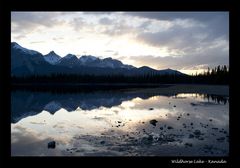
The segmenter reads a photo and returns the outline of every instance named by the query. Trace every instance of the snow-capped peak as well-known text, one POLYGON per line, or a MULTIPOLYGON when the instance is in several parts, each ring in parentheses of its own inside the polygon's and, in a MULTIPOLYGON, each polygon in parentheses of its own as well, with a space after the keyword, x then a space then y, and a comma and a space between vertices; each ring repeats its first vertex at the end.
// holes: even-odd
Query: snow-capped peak
POLYGON ((57 55, 54 51, 50 51, 49 54, 53 55, 57 55))
POLYGON ((17 43, 16 42, 12 42, 12 47, 16 49, 20 50, 25 53, 33 55, 36 54, 41 54, 39 52, 32 50, 27 49, 21 46, 17 43))
POLYGON ((88 61, 94 61, 98 59, 99 58, 89 55, 84 55, 80 57, 79 60, 83 63, 87 62, 88 61))
POLYGON ((69 59, 76 57, 77 59, 76 55, 70 54, 68 54, 64 57, 62 58, 69 59))
POLYGON ((76 55, 71 54, 67 54, 67 55, 59 60, 59 64, 63 66, 73 67, 74 66, 78 64, 78 57, 77 59, 76 55))
POLYGON ((51 64, 55 64, 59 62, 58 61, 62 58, 58 55, 53 51, 52 51, 50 52, 46 55, 44 57, 45 60, 51 64))

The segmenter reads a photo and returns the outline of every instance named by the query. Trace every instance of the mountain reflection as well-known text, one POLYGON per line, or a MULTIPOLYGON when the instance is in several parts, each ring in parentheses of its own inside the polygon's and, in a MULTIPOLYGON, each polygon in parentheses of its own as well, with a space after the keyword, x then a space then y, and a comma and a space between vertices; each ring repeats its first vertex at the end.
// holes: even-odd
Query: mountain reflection
MULTIPOLYGON (((59 110, 63 108, 69 112, 74 111, 78 108, 85 110, 90 110, 97 109, 101 107, 105 107, 109 108, 120 105, 124 101, 128 101, 138 97, 142 99, 148 99, 154 96, 160 95, 165 96, 172 96, 175 98, 181 97, 180 94, 170 95, 164 95, 157 93, 144 93, 132 91, 101 91, 89 92, 67 93, 61 93, 43 92, 21 91, 15 91, 17 90, 11 92, 11 122, 15 123, 22 119, 26 117, 35 115, 43 111, 43 110, 47 111, 52 114, 59 110)), ((199 95, 203 98, 209 101, 210 97, 215 103, 222 103, 226 104, 228 99, 224 97, 215 96, 211 95, 199 95)))
POLYGON ((78 107, 84 110, 89 110, 96 109, 100 107, 106 107, 110 108, 114 106, 120 105, 124 101, 131 100, 137 97, 143 99, 147 99, 158 94, 154 93, 145 94, 147 93, 125 92, 116 91, 106 92, 100 91, 87 93, 81 92, 83 93, 76 93, 60 94, 48 92, 37 92, 19 91, 15 91, 11 93, 11 123, 15 123, 24 118, 28 116, 32 116, 37 114, 45 110, 53 114, 60 109, 63 108, 70 112, 75 111, 78 107))

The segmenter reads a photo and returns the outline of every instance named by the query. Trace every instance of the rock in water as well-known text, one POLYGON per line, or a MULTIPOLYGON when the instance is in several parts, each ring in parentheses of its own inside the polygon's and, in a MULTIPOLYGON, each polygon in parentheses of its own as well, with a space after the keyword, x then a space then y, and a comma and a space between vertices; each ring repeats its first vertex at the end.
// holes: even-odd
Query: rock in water
POLYGON ((200 136, 201 134, 200 130, 196 130, 193 132, 196 136, 200 136))
POLYGON ((105 144, 105 141, 102 141, 99 143, 104 144, 105 144))
POLYGON ((154 142, 152 141, 154 140, 152 135, 147 136, 149 137, 143 137, 142 140, 141 140, 143 144, 149 145, 154 142))
POLYGON ((52 141, 48 143, 48 148, 50 148, 54 149, 56 146, 56 142, 54 141, 52 141))
POLYGON ((225 137, 222 137, 215 139, 220 142, 223 142, 225 139, 225 137))
POLYGON ((198 104, 193 103, 189 103, 193 106, 196 106, 198 104))
POLYGON ((191 134, 190 133, 189 138, 194 138, 194 136, 195 135, 191 134))
POLYGON ((151 135, 149 135, 147 139, 149 141, 153 141, 153 136, 151 135))
POLYGON ((194 146, 190 143, 185 143, 185 147, 191 147, 194 146))
POLYGON ((149 108, 149 110, 153 110, 155 108, 149 108))
POLYGON ((149 121, 150 123, 151 124, 155 126, 156 126, 156 124, 158 121, 154 119, 149 121))

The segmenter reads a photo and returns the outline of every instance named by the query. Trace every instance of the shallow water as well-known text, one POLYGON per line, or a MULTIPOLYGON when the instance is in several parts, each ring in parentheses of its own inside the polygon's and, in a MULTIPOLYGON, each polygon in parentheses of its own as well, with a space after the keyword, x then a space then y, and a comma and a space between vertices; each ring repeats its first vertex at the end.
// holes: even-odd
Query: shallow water
POLYGON ((85 93, 67 94, 56 94, 45 92, 26 92, 20 91, 12 92, 11 139, 11 152, 13 156, 121 156, 228 156, 229 150, 229 106, 228 97, 221 97, 216 95, 190 94, 164 95, 140 92, 136 91, 98 91, 85 93), (48 148, 48 143, 52 141, 56 142, 56 148, 48 148))

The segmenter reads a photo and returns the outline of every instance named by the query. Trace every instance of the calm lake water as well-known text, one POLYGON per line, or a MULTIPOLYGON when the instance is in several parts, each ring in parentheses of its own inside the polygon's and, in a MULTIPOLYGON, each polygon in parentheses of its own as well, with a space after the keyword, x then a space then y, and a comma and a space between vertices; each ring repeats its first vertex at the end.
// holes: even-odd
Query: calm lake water
POLYGON ((222 97, 214 95, 199 94, 195 93, 171 95, 161 95, 156 93, 138 92, 138 90, 126 91, 102 91, 71 93, 60 94, 60 93, 43 92, 17 91, 12 92, 11 107, 11 150, 12 156, 228 156, 229 150, 229 106, 228 97, 222 97), (48 148, 48 143, 53 141, 57 142, 55 148, 48 148))

